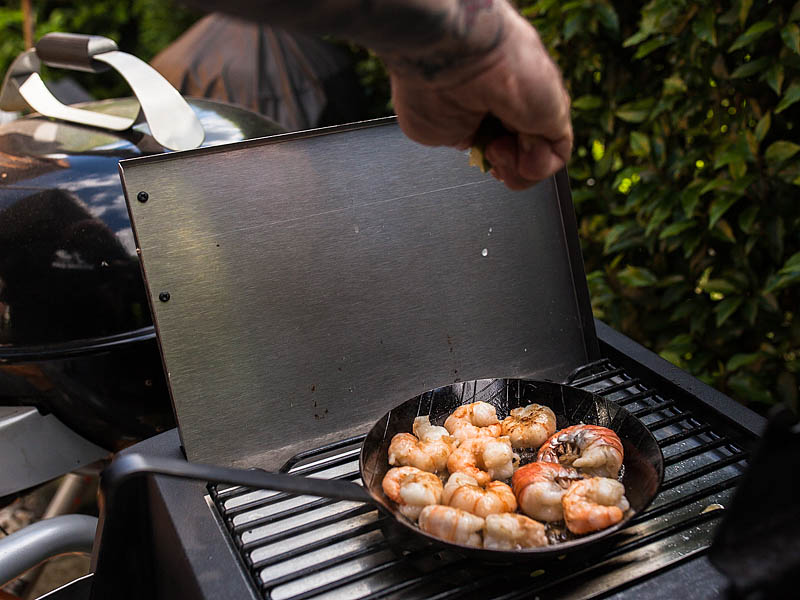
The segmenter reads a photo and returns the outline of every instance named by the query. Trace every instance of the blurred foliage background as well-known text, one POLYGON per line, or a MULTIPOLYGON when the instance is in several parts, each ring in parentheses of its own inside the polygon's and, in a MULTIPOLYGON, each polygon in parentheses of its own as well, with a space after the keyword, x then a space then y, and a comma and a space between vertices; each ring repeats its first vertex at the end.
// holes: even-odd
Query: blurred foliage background
MULTIPOLYGON (((519 1, 516 6, 535 25, 563 72, 572 97, 576 145, 569 168, 595 315, 718 389, 760 412, 780 400, 797 411, 800 355, 800 147, 794 127, 800 125, 800 3, 741 0, 541 0, 519 1)), ((54 30, 101 34, 115 39, 121 48, 148 61, 199 16, 175 3, 156 0, 95 0, 80 2, 34 1, 36 38, 54 30)), ((388 79, 380 62, 366 50, 350 47, 371 103, 367 118, 391 113, 388 79)), ((6 2, 0 9, 0 69, 4 71, 22 47, 20 2, 6 2)), ((93 79, 82 83, 101 98, 127 94, 123 83, 93 79)))

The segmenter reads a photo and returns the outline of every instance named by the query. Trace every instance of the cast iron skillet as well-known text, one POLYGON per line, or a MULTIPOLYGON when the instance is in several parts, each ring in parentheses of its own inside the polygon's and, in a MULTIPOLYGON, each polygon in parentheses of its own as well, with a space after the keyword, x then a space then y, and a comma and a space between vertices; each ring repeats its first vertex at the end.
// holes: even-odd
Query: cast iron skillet
MULTIPOLYGON (((348 481, 307 478, 281 473, 234 469, 135 454, 119 456, 103 474, 103 487, 107 496, 125 480, 137 475, 150 473, 307 495, 360 501, 375 504, 406 532, 414 536, 421 536, 440 546, 482 560, 493 562, 523 561, 560 556, 576 548, 582 548, 620 529, 636 514, 641 513, 656 495, 663 478, 663 456, 654 437, 641 421, 616 404, 584 390, 549 382, 515 379, 485 379, 454 384, 432 390, 405 402, 391 410, 372 427, 363 444, 360 455, 360 469, 363 486, 348 481), (614 430, 623 442, 624 456, 622 479, 631 508, 619 524, 601 531, 551 546, 511 551, 476 548, 443 541, 424 532, 397 511, 396 506, 384 495, 381 484, 388 468, 388 447, 392 437, 398 432, 410 432, 415 416, 429 415, 433 424, 441 425, 447 416, 459 405, 478 401, 488 402, 496 407, 501 420, 511 409, 533 403, 549 406, 557 416, 557 429, 580 423, 600 425, 614 430)), ((533 460, 529 452, 523 463, 533 460)))

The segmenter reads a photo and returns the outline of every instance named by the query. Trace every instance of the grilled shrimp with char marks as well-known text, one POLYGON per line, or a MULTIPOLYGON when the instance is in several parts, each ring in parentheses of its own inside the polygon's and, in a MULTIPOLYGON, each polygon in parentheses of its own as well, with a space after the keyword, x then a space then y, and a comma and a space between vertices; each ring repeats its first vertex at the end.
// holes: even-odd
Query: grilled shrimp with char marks
POLYGON ((499 437, 502 431, 502 427, 497 416, 495 407, 488 403, 480 401, 460 406, 445 420, 444 426, 456 439, 460 443, 470 438, 481 436, 499 437))
POLYGON ((556 431, 556 417, 553 411, 548 407, 537 404, 530 404, 524 407, 519 407, 510 411, 510 415, 502 421, 502 434, 510 437, 513 448, 538 448, 556 431))
POLYGON ((548 522, 558 521, 563 518, 562 497, 572 482, 579 480, 583 477, 574 469, 558 464, 543 462, 535 462, 520 467, 514 474, 512 480, 513 490, 522 512, 535 519, 548 522))
POLYGON ((511 477, 520 458, 513 452, 509 438, 505 436, 498 438, 483 436, 466 439, 453 452, 446 463, 449 473, 464 472, 475 478, 478 484, 484 486, 494 479, 504 480, 511 477))
POLYGON ((623 461, 623 448, 620 439, 613 430, 604 427, 593 425, 581 424, 565 428, 552 435, 540 448, 537 457, 539 461, 558 463, 575 468, 581 473, 590 476, 617 478, 623 461))
POLYGON ((398 504, 398 511, 411 520, 416 520, 424 506, 440 503, 443 489, 441 481, 437 475, 409 466, 391 468, 383 478, 382 485, 384 493, 393 501, 398 504))
POLYGON ((607 528, 621 521, 625 513, 629 508, 629 504, 626 498, 623 484, 615 479, 600 477, 593 477, 572 483, 564 495, 562 501, 564 512, 564 518, 568 529, 575 534, 582 534, 607 528))
POLYGON ((516 550, 526 548, 548 546, 548 541, 543 524, 526 516, 514 513, 489 514, 485 519, 483 534, 483 546, 488 549, 503 550, 516 550))
POLYGON ((497 513, 512 512, 518 507, 512 488, 500 481, 491 481, 484 486, 479 486, 475 478, 464 472, 456 472, 449 477, 444 487, 442 495, 442 502, 447 505, 464 510, 481 517, 497 513))
POLYGON ((388 451, 389 465, 410 466, 433 473, 444 469, 448 459, 455 446, 455 441, 444 428, 432 426, 428 416, 415 418, 413 427, 415 436, 409 433, 398 433, 391 440, 388 451))
POLYGON ((422 530, 445 541, 475 547, 481 547, 482 543, 481 531, 484 525, 484 519, 468 512, 453 507, 442 505, 432 505, 424 508, 419 516, 419 525, 422 530))

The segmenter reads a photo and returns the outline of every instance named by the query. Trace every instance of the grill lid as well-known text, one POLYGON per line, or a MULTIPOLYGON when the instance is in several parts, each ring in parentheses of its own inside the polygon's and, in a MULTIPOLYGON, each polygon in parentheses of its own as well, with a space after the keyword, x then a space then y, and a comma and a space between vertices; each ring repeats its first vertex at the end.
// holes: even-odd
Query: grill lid
POLYGON ((467 165, 466 157, 451 149, 421 147, 404 137, 393 118, 361 124, 272 137, 213 148, 122 161, 120 167, 184 448, 190 460, 273 469, 300 450, 362 432, 391 407, 424 391, 456 381, 490 377, 525 377, 558 380, 599 355, 566 174, 562 173, 525 192, 513 192, 467 165))

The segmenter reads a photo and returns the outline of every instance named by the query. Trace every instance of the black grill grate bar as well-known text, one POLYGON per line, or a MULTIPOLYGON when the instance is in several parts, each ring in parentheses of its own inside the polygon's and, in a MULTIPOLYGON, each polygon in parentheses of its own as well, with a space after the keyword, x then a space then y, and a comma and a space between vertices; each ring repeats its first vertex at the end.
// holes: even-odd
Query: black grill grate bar
POLYGON ((664 480, 661 489, 664 490, 672 488, 715 471, 744 460, 750 455, 746 451, 726 457, 721 458, 712 463, 703 466, 691 471, 676 476, 668 480, 664 480))
POLYGON ((649 389, 630 396, 614 400, 618 404, 621 406, 625 406, 632 403, 649 398, 650 397, 656 396, 657 392, 653 389, 649 389))
MULTIPOLYGON (((315 564, 314 571, 320 571, 365 556, 388 549, 388 544, 385 540, 367 546, 315 564)), ((307 576, 308 571, 299 571, 281 576, 262 583, 261 588, 264 593, 276 587, 307 576)))
MULTIPOLYGON (((225 508, 225 516, 231 519, 241 513, 271 505, 287 499, 296 497, 298 495, 284 492, 279 492, 268 497, 254 500, 236 507, 225 508)), ((333 480, 345 480, 352 481, 360 476, 359 471, 353 471, 330 479, 333 480)), ((249 489, 248 493, 256 490, 249 489)))
POLYGON ((242 550, 248 552, 260 547, 284 540, 291 537, 312 531, 319 528, 336 523, 341 521, 377 510, 373 505, 364 505, 333 515, 312 521, 312 522, 297 526, 289 530, 278 533, 262 538, 241 544, 242 550))
POLYGON ((304 600, 341 587, 351 583, 374 575, 409 562, 408 558, 397 558, 336 580, 332 582, 287 598, 286 600, 304 600))
POLYGON ((596 369, 601 369, 605 372, 613 368, 608 358, 603 358, 581 366, 572 371, 566 378, 565 382, 570 385, 574 385, 581 380, 582 374, 592 371, 596 369))
POLYGON ((743 475, 737 475, 730 478, 694 492, 681 495, 680 497, 656 507, 653 507, 640 514, 633 517, 629 522, 630 526, 655 518, 679 508, 690 504, 701 499, 721 492, 734 487, 741 481, 743 475))
POLYGON ((334 499, 320 498, 320 499, 276 513, 244 523, 236 524, 231 520, 231 526, 234 533, 238 534, 244 531, 292 517, 314 509, 337 503, 339 500, 334 499))
POLYGON ((311 450, 300 452, 289 459, 278 471, 286 472, 296 465, 304 460, 310 459, 314 459, 329 452, 333 452, 351 445, 360 445, 366 437, 366 433, 361 435, 355 436, 334 442, 324 446, 315 448, 311 450))
POLYGON ((571 381, 569 385, 576 387, 585 387, 604 380, 612 378, 619 375, 624 375, 624 369, 618 368, 609 370, 591 375, 571 381))
POLYGON ((674 407, 677 403, 673 400, 666 400, 664 401, 632 412, 632 414, 638 418, 652 414, 660 411, 665 409, 674 407))
POLYGON ((386 517, 380 517, 375 521, 347 531, 324 538, 285 552, 257 561, 248 560, 249 566, 255 571, 259 570, 272 565, 334 544, 351 538, 355 538, 359 536, 380 528, 386 517))
POLYGON ((617 383, 615 383, 601 389, 592 390, 592 393, 602 396, 606 396, 634 386, 640 384, 640 380, 636 378, 617 383))
POLYGON ((704 424, 700 426, 691 428, 664 438, 658 441, 659 446, 663 449, 664 448, 689 438, 702 435, 712 431, 709 425, 704 424))
POLYGON ((646 427, 652 432, 685 420, 693 419, 693 415, 687 411, 647 424, 646 427))
POLYGON ((709 441, 695 447, 686 450, 668 457, 664 457, 664 467, 670 466, 692 457, 703 453, 712 450, 722 447, 728 447, 729 450, 735 453, 741 452, 741 450, 736 449, 727 438, 721 437, 721 438, 709 441))
POLYGON ((592 578, 592 573, 603 571, 611 560, 628 552, 632 551, 708 521, 721 517, 724 511, 718 510, 699 514, 667 527, 652 534, 636 540, 615 549, 604 555, 603 560, 588 567, 575 571, 565 568, 566 574, 551 580, 542 585, 526 587, 495 598, 493 600, 515 600, 519 598, 530 598, 532 593, 539 593, 549 588, 553 588, 571 579, 579 579, 588 580, 592 578))

